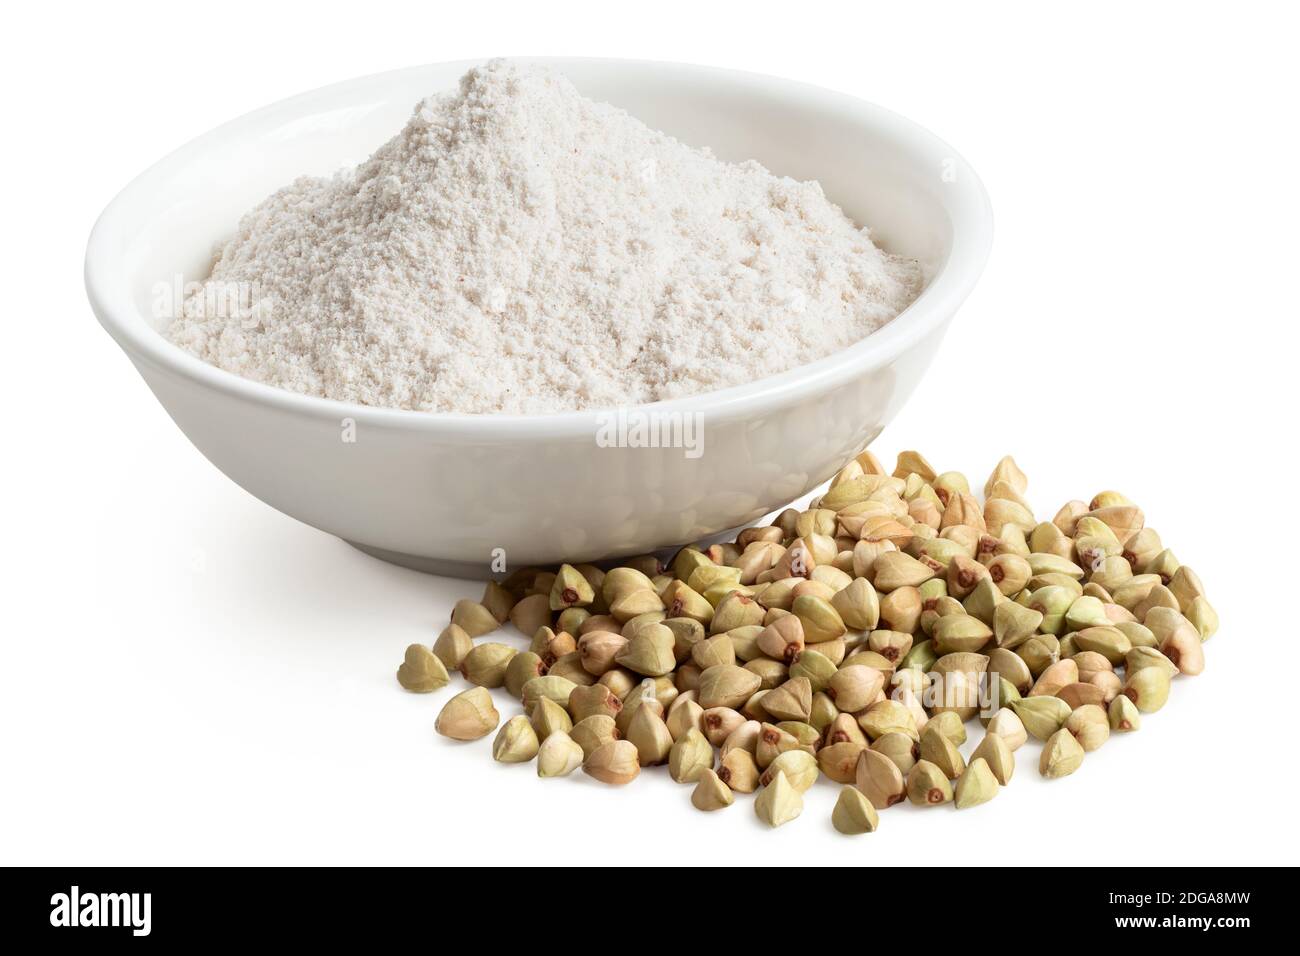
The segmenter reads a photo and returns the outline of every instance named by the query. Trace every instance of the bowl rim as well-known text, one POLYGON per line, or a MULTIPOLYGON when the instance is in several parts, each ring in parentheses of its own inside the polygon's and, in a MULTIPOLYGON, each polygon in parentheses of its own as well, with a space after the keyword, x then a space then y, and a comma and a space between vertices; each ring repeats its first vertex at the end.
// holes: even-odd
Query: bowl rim
POLYGON ((519 56, 511 61, 549 66, 563 72, 565 64, 662 69, 742 81, 758 92, 768 90, 848 112, 913 152, 933 160, 936 171, 947 162, 955 175, 944 185, 952 191, 946 204, 952 223, 952 248, 916 300, 884 327, 844 349, 816 361, 746 383, 663 401, 533 415, 492 413, 430 412, 365 405, 298 393, 244 378, 208 363, 167 340, 139 312, 115 255, 124 217, 137 197, 150 191, 150 182, 183 168, 212 141, 225 138, 262 116, 309 105, 363 85, 381 88, 398 76, 437 68, 463 71, 485 62, 480 59, 422 64, 348 79, 287 97, 232 119, 188 141, 135 177, 112 199, 96 221, 86 247, 84 276, 88 299, 101 324, 133 360, 234 399, 317 420, 350 420, 364 426, 417 432, 422 435, 482 439, 554 439, 595 433, 612 413, 667 415, 698 414, 713 420, 755 417, 841 386, 869 369, 885 366, 945 323, 973 289, 989 257, 993 228, 991 207, 984 185, 965 159, 942 139, 908 118, 858 97, 806 83, 760 73, 687 63, 641 59, 519 56))

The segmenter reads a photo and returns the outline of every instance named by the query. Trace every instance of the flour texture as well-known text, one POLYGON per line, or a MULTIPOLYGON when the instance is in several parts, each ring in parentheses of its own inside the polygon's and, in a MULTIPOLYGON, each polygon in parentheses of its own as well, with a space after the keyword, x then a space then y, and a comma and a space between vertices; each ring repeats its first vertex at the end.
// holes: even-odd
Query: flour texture
POLYGON ((246 378, 301 393, 376 406, 436 412, 540 414, 650 402, 741 384, 823 358, 877 331, 916 298, 923 283, 916 261, 887 254, 825 197, 819 185, 773 175, 756 162, 727 163, 646 126, 622 110, 584 98, 562 75, 496 60, 466 73, 456 91, 419 102, 406 127, 358 167, 327 178, 301 178, 254 207, 218 254, 205 290, 190 297, 165 334, 201 359, 246 378), (236 286, 252 290, 240 302, 214 309, 220 290, 236 286))

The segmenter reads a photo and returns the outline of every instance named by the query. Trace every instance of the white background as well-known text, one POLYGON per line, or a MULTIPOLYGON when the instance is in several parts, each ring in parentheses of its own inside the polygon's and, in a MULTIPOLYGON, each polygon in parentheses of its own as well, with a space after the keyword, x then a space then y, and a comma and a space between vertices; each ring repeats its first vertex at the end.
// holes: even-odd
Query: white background
POLYGON ((1296 862, 1294 692, 1286 678, 1296 652, 1294 552, 1298 183, 1296 22, 1243 5, 1021 4, 398 4, 170 4, 8 10, 4 87, 4 396, 3 649, 0 653, 0 862, 38 864, 579 862, 1189 864, 1296 862), (828 824, 835 788, 818 785, 801 819, 775 832, 758 825, 746 797, 724 813, 700 814, 661 770, 617 791, 583 777, 539 782, 531 768, 495 766, 487 742, 456 746, 433 735, 433 719, 446 697, 402 693, 392 675, 408 642, 433 640, 455 599, 479 588, 388 567, 273 511, 228 482, 189 445, 91 315, 80 286, 83 245, 97 213, 134 174, 192 136, 255 107, 328 82, 415 63, 510 54, 623 56, 690 61, 777 74, 853 93, 908 115, 950 141, 985 178, 998 222, 993 257, 919 392, 875 446, 885 458, 908 446, 979 481, 1003 452, 1017 455, 1040 515, 1111 486, 1136 499, 1169 545, 1202 575, 1223 621, 1202 676, 1177 680, 1171 703, 1133 736, 1114 738, 1071 778, 1047 784, 1036 773, 1036 744, 1022 749, 1018 775, 991 805, 972 810, 891 808, 875 835, 843 839, 828 824))

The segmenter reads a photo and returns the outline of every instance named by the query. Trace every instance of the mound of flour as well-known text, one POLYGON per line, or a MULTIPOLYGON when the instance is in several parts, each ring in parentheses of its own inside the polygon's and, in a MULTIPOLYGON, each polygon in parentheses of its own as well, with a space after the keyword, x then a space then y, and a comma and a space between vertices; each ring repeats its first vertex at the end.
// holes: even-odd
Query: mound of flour
POLYGON ((251 210, 217 257, 204 293, 193 294, 166 332, 172 341, 208 362, 244 377, 300 393, 372 405, 426 411, 542 413, 655 401, 743 383, 824 357, 879 329, 918 296, 922 282, 916 262, 884 253, 811 183, 776 177, 755 162, 728 164, 644 125, 621 110, 586 99, 558 74, 497 61, 465 74, 456 92, 421 101, 403 130, 359 167, 328 178, 301 178, 251 210), (241 303, 213 309, 232 286, 250 290, 241 303))

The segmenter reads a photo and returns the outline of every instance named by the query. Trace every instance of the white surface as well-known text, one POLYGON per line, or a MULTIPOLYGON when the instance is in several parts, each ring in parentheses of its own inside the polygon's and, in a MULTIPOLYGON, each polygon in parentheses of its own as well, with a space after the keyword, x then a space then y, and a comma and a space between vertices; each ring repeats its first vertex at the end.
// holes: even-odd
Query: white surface
POLYGON ((403 564, 466 576, 483 574, 491 554, 503 552, 515 563, 576 562, 639 554, 704 538, 754 521, 825 480, 889 422, 917 385, 957 307, 970 292, 987 259, 992 224, 985 191, 966 163, 938 138, 897 115, 840 94, 753 74, 631 60, 545 60, 590 95, 606 99, 733 158, 753 154, 782 173, 822 171, 826 189, 852 213, 879 229, 891 250, 925 262, 928 284, 912 306, 875 334, 811 364, 715 392, 656 403, 653 414, 701 423, 698 454, 599 443, 607 409, 539 416, 438 414, 368 407, 270 388, 209 365, 157 335, 153 290, 205 279, 213 245, 232 234, 239 214, 303 170, 321 172, 361 158, 407 121, 412 106, 431 91, 453 89, 472 61, 383 73, 327 87, 255 112, 207 133, 142 174, 108 206, 87 245, 87 288, 98 317, 134 362, 170 415, 203 454, 238 484, 284 513, 360 545, 409 557, 403 564), (815 142, 839 145, 816 163, 797 147, 815 142), (659 500, 676 504, 650 512, 634 503, 659 500))
POLYGON ((1278 684, 1296 637, 1275 615, 1286 600, 1295 413, 1297 141, 1293 117, 1295 22, 1229 7, 1082 5, 1077 10, 884 7, 845 18, 846 4, 756 7, 752 23, 702 6, 477 9, 477 14, 374 3, 334 7, 319 23, 262 3, 123 15, 88 5, 78 16, 17 13, 15 47, 0 67, 7 92, 4 255, 9 339, 3 352, 6 423, 3 656, 0 660, 0 859, 7 863, 525 862, 547 832, 576 833, 617 862, 946 863, 959 840, 968 861, 1095 864, 1296 862, 1295 761, 1288 758, 1293 689, 1278 684), (914 118, 952 142, 984 176, 998 220, 993 258, 919 392, 876 445, 883 453, 918 445, 937 464, 982 476, 1003 451, 1015 452, 1040 511, 1113 485, 1144 504, 1149 521, 1205 580, 1223 621, 1202 677, 1178 680, 1171 703, 1133 736, 1111 741, 1068 780, 1042 783, 1026 754, 1010 789, 975 811, 890 809, 876 835, 840 839, 828 826, 835 791, 820 786, 799 822, 765 833, 747 803, 705 816, 661 773, 616 792, 584 779, 538 781, 528 769, 494 766, 487 742, 461 747, 434 738, 431 724, 442 699, 401 693, 391 676, 408 641, 431 638, 465 585, 388 567, 272 511, 223 478, 181 435, 90 313, 80 285, 81 254, 93 217, 129 178, 176 145, 226 119, 299 90, 399 65, 515 52, 670 58, 781 74, 857 94, 914 118), (1140 813, 1167 835, 1136 854, 1124 836, 1140 813))

